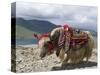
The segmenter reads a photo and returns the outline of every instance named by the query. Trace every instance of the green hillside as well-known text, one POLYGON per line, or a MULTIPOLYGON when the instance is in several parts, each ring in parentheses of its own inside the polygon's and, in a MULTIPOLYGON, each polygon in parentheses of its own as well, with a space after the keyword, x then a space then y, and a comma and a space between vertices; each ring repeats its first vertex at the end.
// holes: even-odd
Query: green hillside
POLYGON ((49 32, 57 26, 52 23, 48 21, 42 20, 33 20, 35 19, 31 20, 26 20, 22 18, 16 18, 16 25, 18 25, 23 27, 34 32, 37 32, 42 34, 45 33, 49 32))
POLYGON ((33 33, 34 33, 36 32, 32 32, 32 31, 25 28, 19 25, 16 25, 16 35, 17 39, 20 38, 24 39, 25 37, 25 39, 28 38, 32 38, 33 33))
MULTIPOLYGON (((19 38, 23 39, 34 38, 32 37, 33 33, 37 33, 38 32, 34 32, 20 25, 16 25, 16 37, 19 38)), ((92 34, 93 36, 97 36, 97 33, 91 30, 89 30, 92 34)), ((82 30, 86 30, 84 29, 79 29, 82 30)), ((74 28, 77 29, 79 28, 74 28)))

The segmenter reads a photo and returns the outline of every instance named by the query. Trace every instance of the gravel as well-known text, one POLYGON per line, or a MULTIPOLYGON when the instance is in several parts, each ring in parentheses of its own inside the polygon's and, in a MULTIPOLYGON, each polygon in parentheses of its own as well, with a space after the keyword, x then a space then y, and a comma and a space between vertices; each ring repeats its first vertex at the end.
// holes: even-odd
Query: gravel
POLYGON ((70 64, 66 66, 67 65, 62 65, 62 63, 61 63, 59 58, 57 57, 56 57, 55 53, 45 57, 46 58, 41 59, 39 56, 40 49, 36 46, 38 45, 25 45, 27 46, 22 45, 21 46, 17 46, 16 49, 16 72, 20 73, 25 72, 41 72, 45 71, 46 73, 46 71, 61 70, 65 70, 81 68, 96 67, 97 65, 96 61, 97 63, 97 53, 96 49, 94 49, 93 54, 90 60, 90 61, 94 61, 93 62, 92 64, 91 62, 87 64, 83 64, 88 66, 83 67, 81 63, 81 65, 79 64, 77 65, 81 67, 78 67, 75 66, 75 68, 73 68, 73 65, 70 65, 70 64), (92 66, 89 66, 90 63, 91 63, 92 66), (69 68, 70 67, 72 68, 69 68))

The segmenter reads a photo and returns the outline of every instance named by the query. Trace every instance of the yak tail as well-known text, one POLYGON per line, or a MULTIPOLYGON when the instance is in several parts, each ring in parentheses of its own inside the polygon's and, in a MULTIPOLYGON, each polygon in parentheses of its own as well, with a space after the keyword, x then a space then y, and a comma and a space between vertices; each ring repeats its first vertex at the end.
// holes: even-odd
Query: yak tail
POLYGON ((93 34, 89 34, 89 38, 91 39, 92 48, 95 49, 96 47, 96 43, 93 36, 91 35, 93 34))

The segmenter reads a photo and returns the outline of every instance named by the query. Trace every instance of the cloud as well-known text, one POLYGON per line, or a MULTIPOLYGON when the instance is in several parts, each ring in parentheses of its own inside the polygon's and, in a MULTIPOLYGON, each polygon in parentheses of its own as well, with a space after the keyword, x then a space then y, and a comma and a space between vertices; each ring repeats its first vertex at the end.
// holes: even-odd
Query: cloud
POLYGON ((17 2, 16 5, 16 16, 19 17, 23 17, 25 19, 33 19, 46 20, 50 21, 56 24, 62 24, 66 23, 77 24, 84 24, 95 25, 96 27, 97 21, 97 7, 89 6, 83 6, 67 5, 61 5, 57 4, 59 5, 53 4, 47 4, 35 3, 21 2, 17 2))

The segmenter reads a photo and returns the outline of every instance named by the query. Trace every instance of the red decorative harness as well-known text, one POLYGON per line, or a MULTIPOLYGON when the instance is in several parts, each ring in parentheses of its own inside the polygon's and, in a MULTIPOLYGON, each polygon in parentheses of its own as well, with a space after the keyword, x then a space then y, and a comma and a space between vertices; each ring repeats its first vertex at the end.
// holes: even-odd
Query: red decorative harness
MULTIPOLYGON (((67 33, 71 34, 70 38, 70 42, 69 47, 70 48, 77 45, 83 46, 84 45, 88 42, 88 36, 85 36, 81 38, 72 38, 73 36, 73 29, 66 25, 64 27, 64 31, 67 27, 68 28, 68 32, 67 33)), ((50 41, 49 40, 47 47, 48 47, 48 51, 50 54, 54 51, 52 51, 56 46, 50 41)), ((49 37, 49 34, 51 33, 45 33, 47 34, 38 35, 34 34, 34 37, 38 39, 39 40, 40 40, 45 37, 49 37)), ((63 41, 67 40, 65 39, 64 39, 60 41, 60 44, 65 43, 63 41)), ((63 37, 66 37, 67 35, 65 31, 63 32, 65 33, 63 37)), ((64 46, 63 44, 62 46, 64 46)), ((62 39, 62 38, 61 37, 61 39, 62 39)))
POLYGON ((82 34, 82 36, 77 37, 76 35, 76 38, 73 34, 73 28, 72 28, 67 25, 62 26, 64 27, 64 33, 62 37, 60 39, 60 43, 59 41, 58 46, 61 48, 65 45, 66 41, 69 45, 69 49, 70 48, 74 47, 78 45, 82 47, 85 45, 86 45, 86 44, 88 41, 88 35, 86 33, 82 34), (67 36, 67 40, 66 38, 67 36), (66 39, 63 39, 64 38, 66 39), (68 40, 69 40, 69 41, 68 42, 68 40), (64 43, 64 41, 65 41, 65 42, 64 43))
POLYGON ((49 37, 49 34, 51 33, 47 33, 45 34, 40 34, 36 35, 38 34, 33 34, 33 37, 37 38, 39 40, 43 38, 44 37, 49 37))
POLYGON ((53 43, 51 42, 49 42, 48 45, 48 51, 50 54, 54 51, 52 51, 55 47, 53 43))
POLYGON ((70 43, 70 48, 73 47, 77 46, 75 45, 80 45, 82 48, 85 44, 86 46, 86 44, 88 41, 88 35, 86 35, 81 38, 71 38, 70 43))

